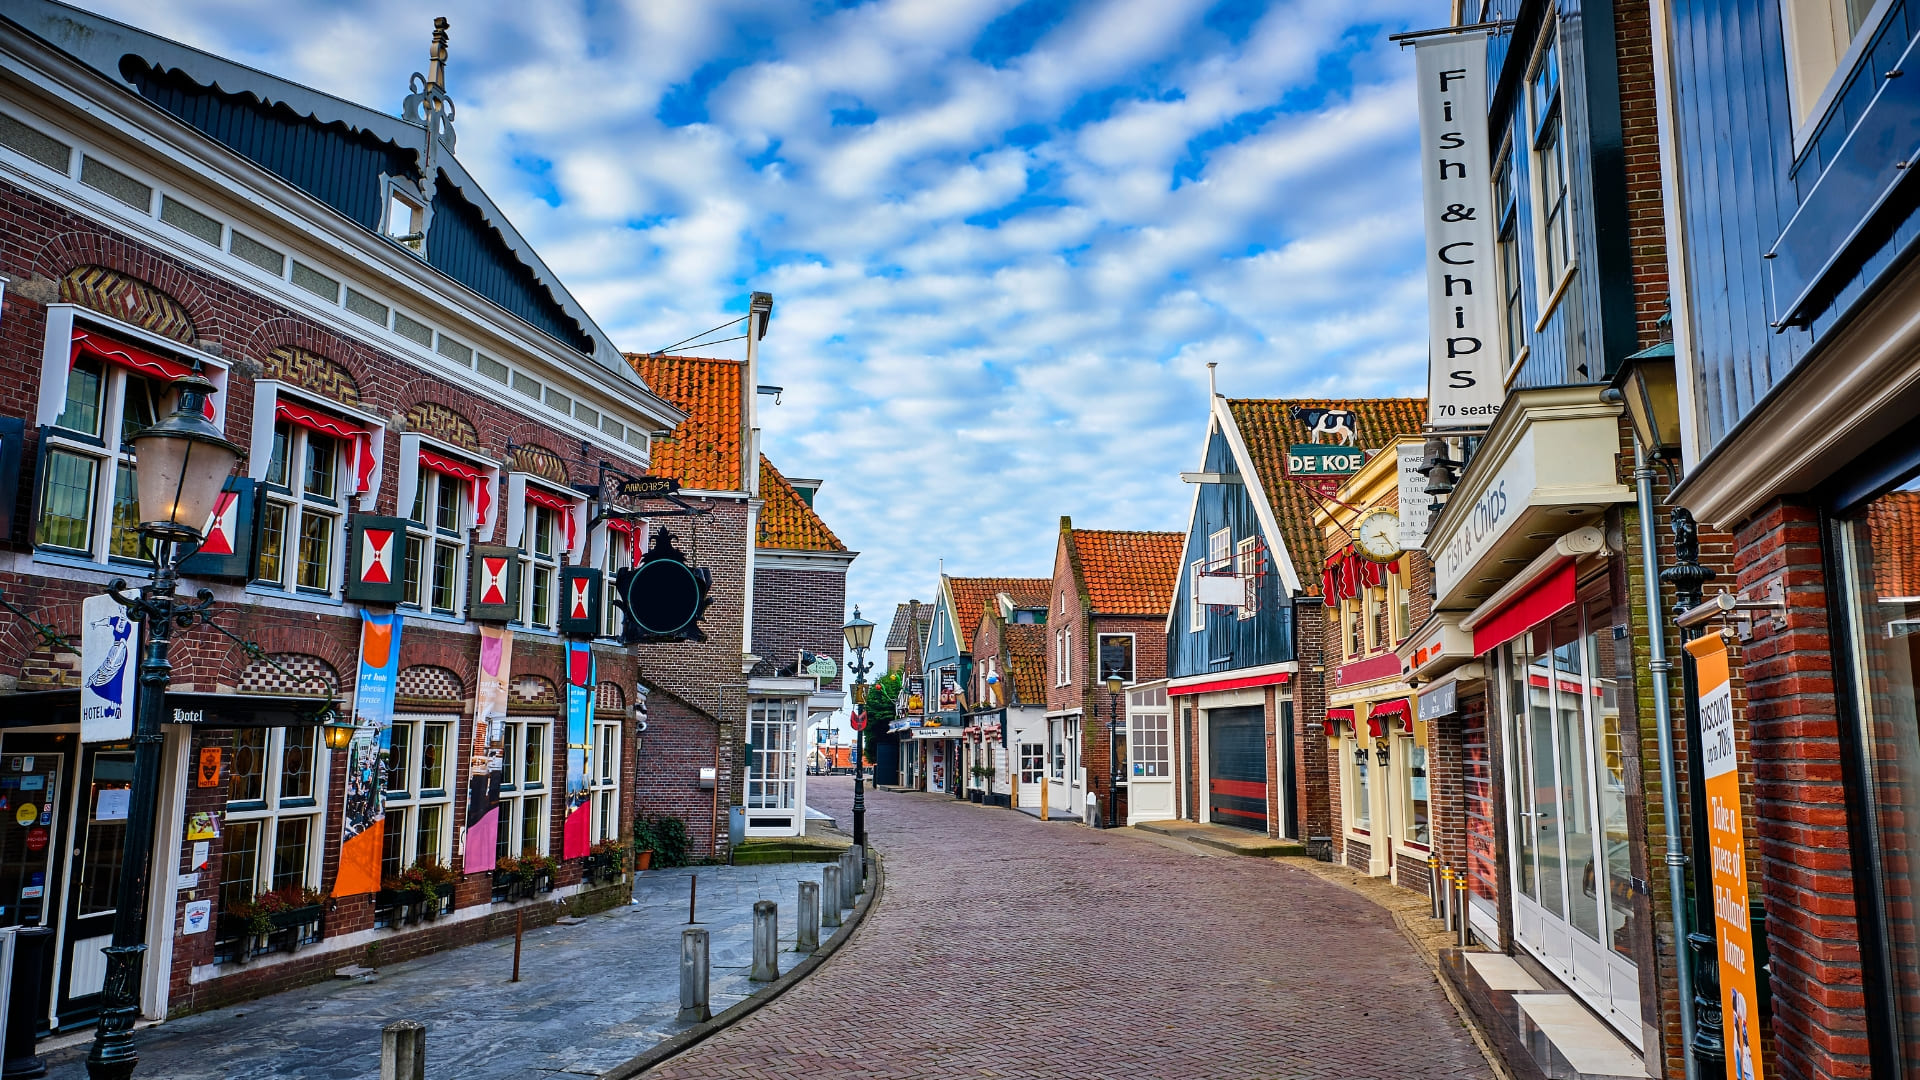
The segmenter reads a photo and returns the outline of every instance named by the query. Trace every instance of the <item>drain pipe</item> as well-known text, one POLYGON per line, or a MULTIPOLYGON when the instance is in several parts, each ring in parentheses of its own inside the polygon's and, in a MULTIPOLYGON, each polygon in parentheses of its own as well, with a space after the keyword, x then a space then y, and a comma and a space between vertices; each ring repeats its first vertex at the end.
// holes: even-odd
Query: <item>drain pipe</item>
MULTIPOLYGON (((1636 440, 1634 471, 1649 625, 1649 669, 1652 681, 1663 813, 1666 835, 1665 854, 1671 902, 1673 946, 1672 955, 1676 970, 1682 1047, 1692 1047, 1695 1025, 1691 966, 1686 949, 1689 940, 1686 866, 1687 859, 1679 828, 1681 821, 1668 675, 1673 665, 1667 658, 1654 521, 1653 469, 1646 459, 1645 451, 1636 440)), ((1692 1052, 1682 1052, 1686 1080, 1702 1080, 1692 1052)))

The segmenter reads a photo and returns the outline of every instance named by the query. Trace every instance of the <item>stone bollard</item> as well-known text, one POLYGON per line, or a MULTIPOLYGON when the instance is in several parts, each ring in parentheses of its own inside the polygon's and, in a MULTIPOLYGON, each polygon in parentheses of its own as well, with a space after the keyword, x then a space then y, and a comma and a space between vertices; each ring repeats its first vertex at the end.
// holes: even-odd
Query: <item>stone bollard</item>
POLYGON ((850 849, 853 859, 855 892, 856 896, 866 893, 865 854, 864 848, 856 846, 850 849))
POLYGON ((680 1009, 676 1020, 683 1023, 696 1023, 711 1019, 709 1004, 709 931, 703 928, 683 929, 680 962, 680 1009))
POLYGON ((840 905, 843 909, 849 909, 853 906, 854 886, 854 871, 852 858, 850 850, 841 853, 838 864, 841 874, 841 882, 840 905))
POLYGON ((840 901, 842 890, 840 867, 834 863, 822 866, 821 899, 821 924, 826 927, 837 927, 842 925, 840 913, 841 909, 840 901))
POLYGON ((426 1025, 416 1021, 400 1020, 384 1026, 382 1033, 380 1080, 425 1080, 425 1045, 426 1025))
POLYGON ((774 901, 762 900, 755 903, 753 909, 753 940, 752 969, 749 977, 751 981, 773 981, 779 977, 777 954, 777 906, 774 901))
POLYGON ((798 922, 796 952, 809 953, 816 951, 819 946, 819 931, 821 923, 820 884, 810 881, 799 881, 798 886, 798 922))

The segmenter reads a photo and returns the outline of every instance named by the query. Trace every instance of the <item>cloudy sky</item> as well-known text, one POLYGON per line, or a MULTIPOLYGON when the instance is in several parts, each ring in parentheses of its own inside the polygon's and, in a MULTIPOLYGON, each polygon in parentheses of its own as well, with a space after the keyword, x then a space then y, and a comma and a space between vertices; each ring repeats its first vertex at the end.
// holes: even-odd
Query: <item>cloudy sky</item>
POLYGON ((940 559, 956 575, 1049 575, 1060 514, 1088 527, 1182 529, 1190 497, 1177 472, 1196 467, 1205 416, 1206 362, 1218 361, 1221 391, 1236 396, 1420 394, 1424 373, 1424 315, 1411 59, 1385 35, 1446 20, 1440 0, 870 0, 551 0, 427 5, 278 0, 265 20, 257 0, 91 0, 104 13, 395 113, 412 71, 423 69, 433 14, 450 16, 460 156, 602 326, 626 349, 658 349, 743 311, 750 288, 776 296, 762 379, 786 391, 764 414, 765 449, 788 475, 826 477, 818 508, 858 551, 849 597, 883 624, 897 601, 932 596, 940 559))

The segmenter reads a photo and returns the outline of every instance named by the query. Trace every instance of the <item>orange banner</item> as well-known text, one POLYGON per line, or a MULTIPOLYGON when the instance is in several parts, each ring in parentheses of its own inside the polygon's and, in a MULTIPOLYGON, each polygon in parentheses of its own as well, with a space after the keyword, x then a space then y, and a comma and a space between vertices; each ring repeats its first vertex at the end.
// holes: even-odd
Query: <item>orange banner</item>
POLYGON ((1741 786, 1734 729, 1728 655, 1724 638, 1716 632, 1685 644, 1697 662, 1702 756, 1709 813, 1708 834, 1711 857, 1711 883, 1718 953, 1728 1080, 1756 1080, 1764 1076, 1754 948, 1752 940, 1741 806, 1741 786))

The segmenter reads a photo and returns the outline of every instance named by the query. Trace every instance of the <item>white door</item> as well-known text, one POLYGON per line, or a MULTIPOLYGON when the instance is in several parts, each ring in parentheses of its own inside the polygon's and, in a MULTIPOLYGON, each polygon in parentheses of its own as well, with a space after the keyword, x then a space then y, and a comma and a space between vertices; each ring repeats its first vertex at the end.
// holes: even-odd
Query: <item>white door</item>
POLYGON ((1038 809, 1047 784, 1046 745, 1042 742, 1020 742, 1018 746, 1019 758, 1018 791, 1019 807, 1038 809))
POLYGON ((1128 699, 1127 777, 1128 782, 1127 823, 1131 825, 1145 821, 1169 820, 1176 816, 1175 790, 1171 751, 1171 717, 1166 690, 1162 688, 1129 692, 1128 699))
POLYGON ((745 796, 747 836, 800 836, 805 823, 800 794, 800 698, 755 698, 750 705, 748 739, 750 748, 745 796))

